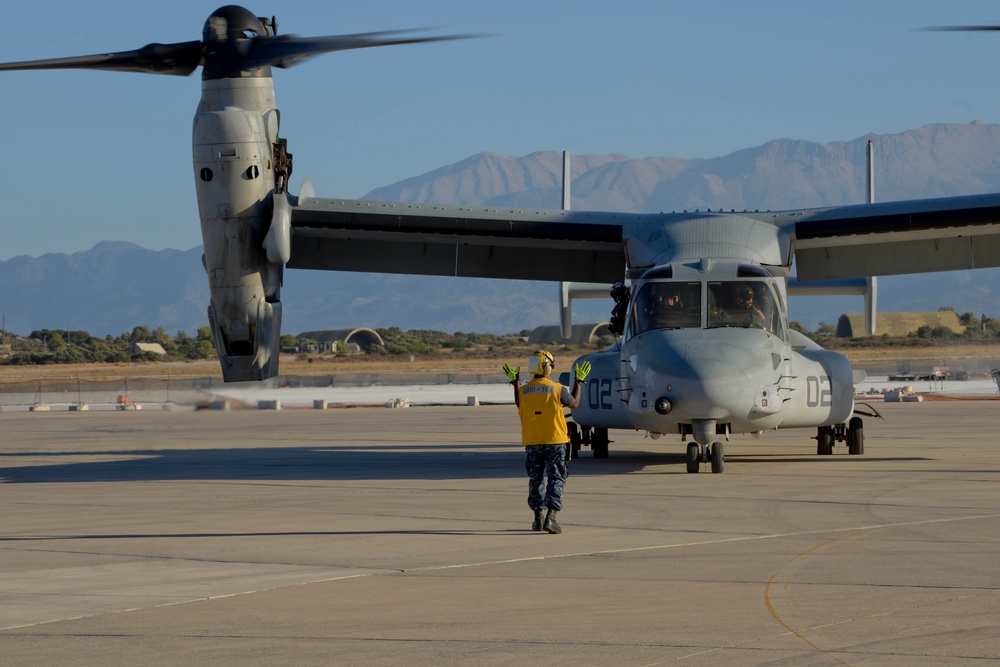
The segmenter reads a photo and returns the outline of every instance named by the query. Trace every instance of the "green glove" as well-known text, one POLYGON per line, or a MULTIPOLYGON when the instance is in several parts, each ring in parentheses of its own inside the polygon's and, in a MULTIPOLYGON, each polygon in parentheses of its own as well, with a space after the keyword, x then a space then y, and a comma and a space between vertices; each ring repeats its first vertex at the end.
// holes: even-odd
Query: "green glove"
POLYGON ((582 364, 578 364, 574 366, 574 370, 575 378, 578 381, 583 382, 589 374, 591 370, 591 363, 586 361, 582 364))
POLYGON ((509 379, 511 383, 517 382, 519 378, 520 367, 513 368, 508 364, 505 363, 503 367, 503 371, 509 379))

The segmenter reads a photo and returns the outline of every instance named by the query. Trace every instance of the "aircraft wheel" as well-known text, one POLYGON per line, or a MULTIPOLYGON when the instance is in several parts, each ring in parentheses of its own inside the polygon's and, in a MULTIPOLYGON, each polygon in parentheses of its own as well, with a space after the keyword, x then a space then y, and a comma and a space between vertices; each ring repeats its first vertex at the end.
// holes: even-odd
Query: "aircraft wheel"
POLYGON ((720 442, 715 442, 711 448, 711 463, 712 473, 718 474, 724 472, 724 463, 725 459, 724 452, 724 445, 720 442))
POLYGON ((699 445, 696 443, 691 443, 687 444, 686 457, 687 473, 699 473, 700 459, 699 445))
POLYGON ((848 424, 847 437, 848 453, 851 455, 860 455, 864 454, 864 445, 863 420, 859 417, 852 417, 848 424))
POLYGON ((574 459, 578 458, 579 452, 581 448, 582 440, 578 425, 574 422, 568 422, 567 427, 569 436, 570 458, 574 459))
POLYGON ((818 428, 817 441, 817 455, 833 455, 834 437, 833 428, 830 426, 823 426, 818 428))
POLYGON ((595 428, 591 440, 591 447, 594 458, 605 459, 609 457, 609 446, 610 442, 608 434, 608 429, 604 428, 595 428))

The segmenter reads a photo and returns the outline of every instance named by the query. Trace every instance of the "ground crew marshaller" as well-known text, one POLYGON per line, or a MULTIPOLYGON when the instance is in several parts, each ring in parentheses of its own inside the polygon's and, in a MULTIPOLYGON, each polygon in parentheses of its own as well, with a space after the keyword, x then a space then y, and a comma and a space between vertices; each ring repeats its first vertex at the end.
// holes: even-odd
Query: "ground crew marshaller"
POLYGON ((557 534, 562 532, 555 515, 562 509, 562 494, 568 470, 567 466, 569 439, 563 408, 573 409, 579 405, 582 387, 591 368, 589 361, 575 366, 572 392, 566 387, 550 379, 554 365, 554 358, 547 350, 537 350, 527 363, 533 378, 522 386, 519 379, 520 367, 512 368, 506 363, 503 368, 514 388, 514 395, 522 426, 522 443, 525 447, 525 466, 529 479, 528 504, 534 514, 532 530, 557 534))

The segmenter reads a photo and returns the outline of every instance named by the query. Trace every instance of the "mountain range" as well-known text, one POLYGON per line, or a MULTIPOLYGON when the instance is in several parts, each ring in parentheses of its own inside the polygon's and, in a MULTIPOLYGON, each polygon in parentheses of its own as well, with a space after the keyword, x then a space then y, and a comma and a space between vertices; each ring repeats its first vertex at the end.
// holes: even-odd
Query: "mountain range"
MULTIPOLYGON (((637 212, 663 212, 709 208, 772 210, 860 203, 865 200, 867 142, 872 140, 876 157, 876 197, 882 201, 1000 192, 1000 125, 975 122, 967 124, 935 124, 892 135, 873 135, 822 144, 799 140, 779 139, 712 159, 634 158, 618 154, 572 157, 572 204, 574 209, 637 212)), ((43 328, 85 330, 95 335, 116 335, 139 325, 192 332, 207 324, 208 285, 201 264, 201 249, 152 251, 128 242, 105 241, 86 251, 0 260, 0 305, 9 331, 24 334, 43 328)), ((286 271, 282 296, 285 332, 365 326, 507 334, 558 321, 556 284, 550 283, 336 272, 286 271)), ((419 176, 373 190, 363 199, 548 208, 560 207, 562 154, 551 150, 514 158, 487 151, 419 176)), ((1000 316, 1000 293, 994 288, 1000 269, 880 278, 878 304, 882 312, 932 310, 942 307, 1000 316)), ((796 297, 791 300, 789 316, 813 330, 822 320, 833 324, 840 313, 861 311, 861 297, 796 297)), ((574 301, 574 321, 599 321, 607 318, 611 299, 574 301)))

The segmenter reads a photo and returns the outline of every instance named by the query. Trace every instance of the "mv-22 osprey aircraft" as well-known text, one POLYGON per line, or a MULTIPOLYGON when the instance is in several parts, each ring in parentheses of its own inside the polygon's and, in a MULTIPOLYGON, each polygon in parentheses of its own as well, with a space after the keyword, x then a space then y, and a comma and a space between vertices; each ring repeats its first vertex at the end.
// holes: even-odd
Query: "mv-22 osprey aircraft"
POLYGON ((202 95, 193 126, 193 162, 211 301, 208 314, 225 381, 261 380, 277 375, 283 268, 357 271, 561 281, 565 298, 574 283, 631 283, 631 300, 622 339, 608 350, 585 356, 593 368, 584 402, 574 412, 574 445, 589 444, 597 457, 608 456, 608 429, 642 429, 654 437, 678 433, 687 444, 687 470, 696 473, 701 462, 711 462, 712 472, 723 472, 723 442, 738 432, 759 435, 772 428, 816 428, 819 454, 832 454, 834 442, 846 440, 850 454, 863 453, 863 422, 855 413, 852 370, 845 356, 821 349, 788 328, 787 301, 793 260, 799 285, 817 291, 842 289, 845 281, 871 276, 1000 266, 1000 194, 776 212, 700 212, 637 214, 407 204, 317 198, 308 179, 295 197, 287 191, 293 163, 280 132, 271 67, 286 68, 323 52, 452 39, 462 36, 417 36, 401 31, 308 38, 277 35, 277 23, 231 4, 215 11, 205 22, 202 41, 150 45, 134 51, 3 64, 1 70, 76 68, 183 75, 202 67, 202 95))

